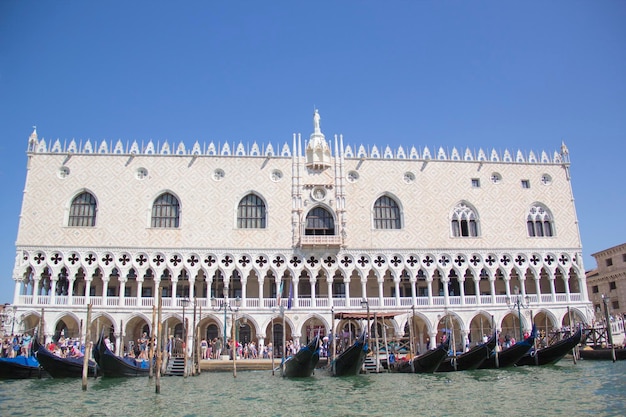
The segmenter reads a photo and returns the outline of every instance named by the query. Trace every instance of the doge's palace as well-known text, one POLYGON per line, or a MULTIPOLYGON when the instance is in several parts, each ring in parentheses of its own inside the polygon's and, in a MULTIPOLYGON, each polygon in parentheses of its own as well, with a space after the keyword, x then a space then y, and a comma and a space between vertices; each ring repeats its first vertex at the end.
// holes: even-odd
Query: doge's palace
POLYGON ((565 143, 553 152, 440 149, 348 145, 341 134, 327 140, 316 109, 309 139, 298 134, 279 144, 140 142, 48 141, 33 131, 27 142, 27 171, 16 246, 14 303, 20 331, 31 332, 41 324, 46 338, 84 337, 86 325, 93 335, 107 330, 119 350, 144 332, 153 333, 153 309, 161 302, 163 330, 174 337, 182 336, 183 322, 188 322, 189 334, 211 339, 229 337, 235 324, 239 341, 281 346, 283 337, 304 343, 314 332, 354 334, 365 324, 353 317, 368 310, 374 320, 372 334, 403 342, 411 332, 419 349, 433 347, 442 328, 452 328, 458 341, 478 342, 492 327, 516 337, 534 324, 547 334, 591 320, 593 313, 587 294, 578 223, 570 178, 570 159, 565 143), (87 323, 87 305, 92 305, 91 322, 87 323))

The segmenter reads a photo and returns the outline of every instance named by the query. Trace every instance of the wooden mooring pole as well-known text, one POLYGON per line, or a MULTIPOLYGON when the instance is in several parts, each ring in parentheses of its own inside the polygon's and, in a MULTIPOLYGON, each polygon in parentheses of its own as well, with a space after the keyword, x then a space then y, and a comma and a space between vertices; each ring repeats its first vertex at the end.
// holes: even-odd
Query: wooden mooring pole
POLYGON ((162 287, 158 286, 158 295, 157 299, 158 309, 157 317, 158 323, 156 336, 155 340, 157 345, 156 350, 156 360, 155 369, 156 373, 155 384, 155 393, 159 394, 160 392, 161 369, 162 357, 162 348, 163 344, 162 329, 162 297, 161 295, 162 291, 162 287))
POLYGON ((150 340, 151 340, 149 352, 148 356, 149 364, 149 379, 153 378, 155 365, 154 361, 155 345, 156 342, 155 335, 157 325, 156 322, 156 306, 153 305, 152 317, 151 336, 150 340))
POLYGON ((87 307, 87 313, 85 339, 84 338, 85 350, 83 359, 82 380, 82 390, 85 391, 87 390, 87 382, 89 366, 89 359, 91 356, 91 351, 92 345, 90 328, 92 304, 90 303, 87 307))

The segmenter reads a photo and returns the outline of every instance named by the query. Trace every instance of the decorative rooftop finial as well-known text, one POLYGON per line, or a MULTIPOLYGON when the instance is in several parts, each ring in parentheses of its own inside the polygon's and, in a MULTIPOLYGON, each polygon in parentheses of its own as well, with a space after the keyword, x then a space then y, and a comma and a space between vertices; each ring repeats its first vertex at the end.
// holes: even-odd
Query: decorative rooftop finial
POLYGON ((564 155, 568 155, 569 153, 568 149, 564 142, 565 141, 562 141, 561 150, 561 154, 564 155))
POLYGON ((29 137, 28 142, 28 151, 33 153, 36 149, 38 145, 38 138, 36 130, 36 126, 33 126, 33 131, 29 137))

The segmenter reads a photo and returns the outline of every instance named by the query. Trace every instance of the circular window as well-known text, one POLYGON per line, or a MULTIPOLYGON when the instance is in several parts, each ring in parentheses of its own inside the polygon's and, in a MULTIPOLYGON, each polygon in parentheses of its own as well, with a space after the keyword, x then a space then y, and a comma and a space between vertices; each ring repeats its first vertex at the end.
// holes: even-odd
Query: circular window
POLYGON ((541 183, 545 185, 547 185, 551 184, 552 180, 551 176, 547 174, 543 174, 541 178, 541 183))
POLYGON ((141 167, 136 170, 136 178, 140 180, 141 180, 145 179, 148 175, 148 172, 146 168, 141 167))
POLYGON ((221 169, 216 169, 213 174, 213 178, 215 181, 219 181, 223 179, 225 176, 225 172, 221 169))
POLYGON ((491 176, 491 180, 494 184, 498 184, 502 181, 502 177, 500 173, 494 172, 491 176))
POLYGON ((281 170, 276 169, 271 171, 270 177, 272 181, 277 182, 283 179, 283 174, 281 170))
POLYGON ((58 173, 58 177, 62 179, 63 179, 69 176, 70 174, 70 170, 67 166, 63 166, 59 169, 58 173))
POLYGON ((414 174, 411 172, 406 172, 403 177, 404 182, 408 184, 413 183, 415 180, 415 174, 414 174))
POLYGON ((349 171, 347 176, 347 180, 352 183, 356 182, 359 178, 359 174, 355 171, 349 171))

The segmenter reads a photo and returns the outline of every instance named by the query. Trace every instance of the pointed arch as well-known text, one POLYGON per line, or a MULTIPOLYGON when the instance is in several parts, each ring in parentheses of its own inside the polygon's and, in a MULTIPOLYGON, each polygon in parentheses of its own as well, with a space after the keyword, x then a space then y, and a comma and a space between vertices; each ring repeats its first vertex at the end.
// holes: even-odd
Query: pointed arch
POLYGON ((333 214, 325 208, 321 206, 316 206, 306 214, 305 235, 335 235, 335 220, 333 214))
POLYGON ((480 234, 479 221, 476 209, 467 202, 461 200, 453 209, 451 215, 451 231, 452 237, 478 237, 480 234))
POLYGON ((68 220, 68 227, 94 227, 96 224, 97 202, 93 194, 87 191, 84 191, 75 196, 70 205, 68 220))
POLYGON ((266 205, 264 200, 258 195, 254 193, 249 193, 240 200, 237 210, 237 228, 242 229, 252 228, 261 229, 266 228, 267 219, 266 216, 266 205))
POLYGON ((152 206, 151 227, 156 228, 178 228, 180 223, 180 204, 178 198, 171 193, 167 192, 164 192, 156 198, 152 206))
POLYGON ((546 206, 540 203, 534 203, 529 209, 526 220, 527 222, 528 237, 552 237, 555 235, 554 222, 551 212, 546 206))
POLYGON ((373 224, 375 229, 402 229, 401 212, 400 206, 396 199, 387 194, 384 194, 375 201, 373 208, 373 224))

